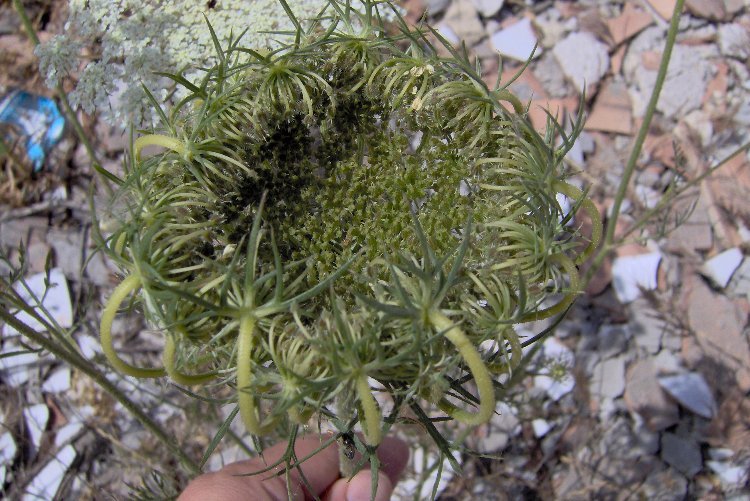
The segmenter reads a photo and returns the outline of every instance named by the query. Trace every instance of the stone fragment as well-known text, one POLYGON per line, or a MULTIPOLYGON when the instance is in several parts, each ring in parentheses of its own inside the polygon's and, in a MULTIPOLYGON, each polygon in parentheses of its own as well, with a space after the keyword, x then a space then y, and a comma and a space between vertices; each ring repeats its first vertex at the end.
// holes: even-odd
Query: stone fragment
POLYGON ((472 0, 473 3, 477 10, 481 15, 482 17, 487 18, 491 17, 497 14, 502 8, 505 0, 472 0))
POLYGON ((450 4, 451 0, 426 0, 425 4, 429 16, 435 16, 443 12, 450 4))
MULTIPOLYGON (((686 253, 703 252, 710 250, 713 246, 713 233, 710 220, 708 213, 706 201, 702 197, 698 201, 696 206, 688 218, 668 235, 665 250, 672 252, 686 253)), ((682 207, 676 206, 675 208, 678 214, 682 207)))
POLYGON ((631 3, 625 3, 622 13, 615 18, 607 20, 608 29, 614 45, 616 46, 629 39, 650 25, 653 21, 652 17, 646 12, 636 7, 631 3))
POLYGON ((603 360, 594 366, 593 373, 590 384, 590 390, 592 394, 602 398, 614 399, 622 395, 625 388, 625 366, 626 358, 623 356, 603 360))
POLYGON ((585 88, 589 90, 595 87, 609 68, 609 58, 607 46, 599 41, 591 34, 584 32, 578 32, 570 34, 553 48, 553 53, 566 76, 574 85, 579 92, 585 88))
POLYGON ((636 493, 639 499, 650 499, 664 501, 680 501, 686 498, 688 484, 687 479, 673 468, 662 467, 662 469, 650 474, 646 480, 636 493))
POLYGON ((688 323, 695 335, 699 345, 707 357, 720 361, 729 372, 733 374, 740 388, 744 391, 750 391, 750 350, 747 339, 742 333, 747 320, 747 315, 741 307, 725 296, 716 294, 698 278, 690 277, 686 284, 686 309, 688 323))
POLYGON ((693 372, 670 376, 660 377, 659 382, 662 388, 675 399, 684 407, 697 414, 707 419, 712 419, 716 414, 717 408, 712 391, 701 374, 693 372))
POLYGON ((641 290, 655 290, 657 286, 658 270, 662 257, 660 252, 650 252, 650 253, 631 256, 625 256, 619 257, 614 260, 612 270, 613 284, 618 300, 624 304, 630 303, 641 296, 641 290))
POLYGON ((748 475, 746 468, 729 463, 718 461, 710 460, 706 462, 706 466, 717 475, 725 490, 730 490, 736 489, 744 485, 748 475))
POLYGON ((669 349, 665 347, 653 358, 653 362, 659 374, 670 374, 684 370, 679 357, 669 349))
POLYGON ((42 436, 46 428, 47 423, 49 419, 49 408, 44 404, 37 404, 24 408, 23 414, 27 427, 27 431, 34 451, 38 451, 41 441, 42 436))
POLYGON ((627 325, 609 324, 605 324, 600 327, 597 333, 597 342, 596 351, 602 358, 610 358, 620 354, 627 348, 628 342, 631 337, 631 334, 627 325))
POLYGON ((459 39, 465 42, 468 46, 472 46, 478 43, 484 36, 484 27, 480 20, 475 7, 471 0, 452 0, 445 14, 443 23, 450 27, 459 39))
POLYGON ((4 432, 0 437, 0 464, 6 466, 10 466, 15 458, 17 447, 12 435, 10 432, 4 432))
POLYGON ((658 353, 661 346, 661 341, 667 329, 667 324, 657 311, 656 312, 646 300, 639 298, 630 304, 628 309, 631 313, 630 327, 636 344, 650 354, 654 354, 658 353))
POLYGON ((725 19, 727 15, 726 6, 725 8, 724 0, 685 0, 685 9, 692 14, 698 17, 715 21, 719 21, 725 19))
POLYGON ((718 254, 705 262, 701 270, 702 274, 708 278, 716 285, 721 288, 725 288, 729 283, 733 275, 742 263, 744 258, 742 252, 739 248, 732 248, 718 254))
POLYGON ((436 26, 437 31, 449 42, 454 46, 460 45, 461 39, 449 25, 445 23, 441 23, 436 26))
POLYGON ((675 8, 676 4, 676 0, 647 0, 647 2, 662 19, 666 20, 670 19, 675 8))
POLYGON ((686 477, 691 478, 702 470, 703 466, 701 453, 699 444, 694 439, 686 437, 682 437, 672 433, 663 433, 661 441, 661 458, 668 464, 685 475, 686 477))
POLYGON ((67 471, 75 460, 76 452, 72 446, 68 445, 58 452, 54 458, 37 474, 26 488, 26 494, 23 498, 24 501, 28 500, 43 499, 54 499, 58 490, 67 471))
POLYGON ((736 296, 744 297, 750 300, 750 260, 743 260, 743 262, 735 272, 729 285, 729 289, 732 294, 736 296))
MULTIPOLYGON (((27 304, 34 305, 41 299, 41 304, 48 314, 39 311, 40 315, 52 319, 64 328, 71 327, 73 320, 71 303, 67 281, 61 269, 52 267, 48 276, 44 272, 33 275, 26 280, 26 288, 18 282, 14 287, 19 294, 27 304)), ((43 324, 26 312, 21 311, 16 314, 16 318, 34 330, 44 330, 43 324)), ((9 336, 17 333, 10 325, 4 325, 5 335, 9 336)))
POLYGON ((56 229, 51 229, 47 236, 47 240, 52 246, 54 250, 55 262, 56 267, 60 268, 68 279, 73 280, 79 280, 82 271, 83 247, 83 234, 79 232, 64 231, 56 229))
POLYGON ((533 68, 533 73, 541 84, 545 93, 550 97, 555 98, 563 98, 571 94, 572 90, 554 56, 551 52, 545 51, 536 62, 533 68))
POLYGON ((585 125, 585 129, 629 135, 633 133, 633 126, 632 109, 629 95, 626 86, 621 83, 612 83, 605 86, 599 93, 594 104, 591 112, 588 116, 585 125))
POLYGON ((70 368, 66 366, 62 366, 51 373, 46 379, 42 385, 42 391, 50 393, 60 393, 68 391, 71 385, 71 372, 70 368))
POLYGON ((61 447, 68 443, 69 441, 73 439, 84 429, 84 425, 79 421, 74 421, 67 424, 56 430, 55 435, 55 444, 57 447, 61 447))
POLYGON ((639 414, 643 418, 646 425, 652 431, 662 430, 678 422, 679 416, 677 405, 666 397, 659 384, 655 365, 650 359, 637 361, 629 366, 627 373, 624 399, 627 407, 631 412, 639 414))
POLYGON ((31 378, 31 371, 37 370, 35 364, 39 362, 40 358, 39 353, 29 352, 24 348, 13 343, 5 342, 0 353, 0 372, 3 383, 10 387, 20 387, 26 384, 31 378))
POLYGON ((534 434, 537 438, 542 438, 552 429, 552 425, 546 420, 540 418, 532 420, 532 427, 534 434))
POLYGON ((534 58, 540 57, 542 51, 540 47, 534 48, 538 44, 538 39, 528 18, 523 18, 515 23, 498 31, 491 35, 491 42, 493 47, 503 56, 525 62, 534 53, 534 58))

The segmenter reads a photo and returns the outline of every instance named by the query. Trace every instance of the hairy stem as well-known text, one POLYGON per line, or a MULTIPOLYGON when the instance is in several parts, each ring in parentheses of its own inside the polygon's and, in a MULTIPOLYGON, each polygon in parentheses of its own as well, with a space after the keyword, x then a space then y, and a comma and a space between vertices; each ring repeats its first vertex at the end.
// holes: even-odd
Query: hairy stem
POLYGON ((564 254, 556 254, 549 258, 551 264, 558 264, 562 267, 569 279, 569 290, 560 301, 551 307, 526 314, 519 319, 520 323, 535 321, 545 319, 563 312, 571 305, 580 292, 580 280, 578 271, 573 261, 564 254))
POLYGON ((148 146, 157 146, 169 149, 183 156, 186 150, 184 143, 177 139, 169 136, 158 134, 151 134, 139 137, 134 142, 133 149, 136 160, 139 161, 141 156, 141 151, 148 146))
POLYGON ((455 419, 469 425, 478 425, 488 422, 491 418, 494 411, 496 402, 493 384, 488 370, 480 355, 464 332, 440 311, 433 310, 428 313, 428 320, 437 331, 444 332, 445 337, 454 345, 463 358, 471 373, 476 383, 479 395, 479 409, 475 414, 456 407, 443 399, 439 404, 441 409, 455 419))
POLYGON ((216 372, 209 372, 193 375, 184 374, 176 369, 176 344, 175 336, 171 334, 167 334, 162 359, 167 375, 175 382, 187 386, 202 384, 208 382, 216 377, 216 372))
POLYGON ((250 387, 252 380, 252 356, 253 340, 255 333, 255 318, 251 315, 244 315, 240 321, 237 349, 237 386, 238 404, 241 416, 248 432, 254 435, 266 435, 273 427, 273 423, 266 423, 262 425, 259 420, 254 396, 250 387))
POLYGON ((367 376, 364 374, 360 374, 355 381, 356 390, 363 413, 361 420, 365 441, 369 446, 378 446, 381 440, 381 415, 378 409, 377 403, 370 390, 367 376))
POLYGON ((137 274, 131 274, 120 283, 113 291, 102 312, 100 327, 100 338, 104 355, 113 367, 120 372, 134 377, 143 378, 155 378, 164 376, 167 372, 163 369, 151 368, 142 368, 128 364, 119 357, 115 348, 114 348, 111 329, 115 317, 120 306, 125 300, 129 294, 139 289, 141 285, 141 280, 137 274))

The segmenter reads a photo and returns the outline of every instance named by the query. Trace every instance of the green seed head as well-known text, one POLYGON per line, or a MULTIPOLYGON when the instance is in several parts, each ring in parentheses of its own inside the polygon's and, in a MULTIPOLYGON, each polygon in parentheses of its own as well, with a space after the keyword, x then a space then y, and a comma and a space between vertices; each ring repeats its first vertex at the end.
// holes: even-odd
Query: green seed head
MULTIPOLYGON (((495 406, 491 376, 512 371, 521 361, 521 343, 511 325, 563 312, 578 291, 576 265, 593 249, 565 218, 555 196, 562 192, 595 217, 582 192, 563 182, 562 157, 572 138, 556 149, 554 128, 543 138, 530 127, 519 101, 504 89, 488 89, 473 66, 457 52, 452 58, 441 58, 425 33, 399 25, 394 29, 378 24, 380 10, 392 8, 387 3, 364 1, 362 15, 333 0, 324 20, 294 34, 294 41, 265 54, 231 44, 220 51, 220 63, 187 88, 187 96, 163 118, 163 128, 137 139, 119 195, 127 207, 111 240, 111 249, 131 279, 112 300, 118 302, 134 291, 148 318, 168 336, 163 372, 140 373, 108 352, 122 370, 149 377, 166 373, 184 385, 212 379, 236 386, 245 425, 256 435, 307 419, 314 413, 362 422, 366 442, 377 445, 382 421, 367 378, 378 381, 399 406, 432 402, 454 417, 472 425, 488 420, 495 406), (167 148, 162 153, 147 155, 141 150, 150 144, 167 148), (556 305, 542 310, 542 301, 556 297, 556 305), (470 390, 474 379, 478 397, 470 390)), ((102 323, 106 342, 116 303, 102 323)))

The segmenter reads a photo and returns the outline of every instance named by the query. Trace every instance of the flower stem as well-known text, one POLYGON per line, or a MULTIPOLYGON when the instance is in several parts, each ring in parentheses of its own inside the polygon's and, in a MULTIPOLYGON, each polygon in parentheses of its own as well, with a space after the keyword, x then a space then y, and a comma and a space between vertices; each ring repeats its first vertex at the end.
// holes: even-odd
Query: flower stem
POLYGON ((176 369, 176 344, 175 336, 167 333, 166 338, 165 346, 162 359, 167 375, 175 382, 187 386, 202 384, 207 382, 215 378, 216 372, 209 372, 201 374, 193 375, 184 374, 176 369))
POLYGON ((257 415, 257 410, 254 396, 250 387, 252 380, 252 356, 253 340, 255 333, 255 318, 251 315, 244 315, 240 321, 239 333, 237 347, 237 386, 238 404, 241 416, 248 432, 254 435, 265 435, 274 427, 272 422, 261 425, 257 415))
POLYGON ((119 307, 125 300, 129 294, 137 290, 141 285, 141 280, 137 274, 131 274, 120 283, 113 291, 102 313, 100 325, 100 338, 104 355, 113 367, 120 372, 134 377, 143 378, 155 378, 164 376, 167 372, 163 369, 151 368, 142 368, 131 365, 123 361, 118 355, 113 343, 111 328, 119 307))
POLYGON ((471 373, 476 383, 479 395, 479 410, 475 413, 470 413, 451 404, 446 400, 442 400, 439 405, 442 410, 457 420, 470 425, 479 425, 489 421, 494 411, 496 402, 493 384, 488 370, 479 353, 462 330, 440 311, 433 310, 428 313, 428 320, 438 332, 444 332, 445 337, 454 345, 463 358, 471 373))
POLYGON ((375 399, 370 390, 367 375, 361 374, 356 378, 355 385, 357 393, 363 412, 363 416, 361 420, 365 441, 369 446, 378 446, 381 440, 381 416, 375 399))

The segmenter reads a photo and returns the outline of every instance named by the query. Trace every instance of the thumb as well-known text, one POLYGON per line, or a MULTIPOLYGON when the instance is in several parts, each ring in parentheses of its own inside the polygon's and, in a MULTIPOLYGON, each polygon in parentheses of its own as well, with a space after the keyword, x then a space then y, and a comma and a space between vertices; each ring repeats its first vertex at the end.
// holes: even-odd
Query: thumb
POLYGON ((362 470, 351 479, 339 479, 329 488, 327 495, 323 498, 327 501, 390 501, 393 489, 393 485, 388 476, 381 472, 378 472, 378 479, 377 490, 375 496, 371 498, 371 490, 372 472, 369 470, 362 470))

